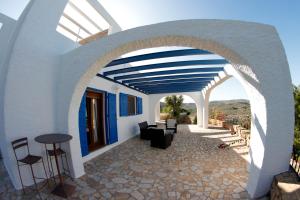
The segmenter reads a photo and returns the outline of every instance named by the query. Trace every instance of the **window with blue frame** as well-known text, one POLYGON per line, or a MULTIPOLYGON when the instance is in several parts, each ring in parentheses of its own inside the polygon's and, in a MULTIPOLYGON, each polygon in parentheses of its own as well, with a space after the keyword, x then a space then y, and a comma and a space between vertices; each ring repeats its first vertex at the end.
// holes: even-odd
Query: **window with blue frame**
POLYGON ((128 102, 127 100, 128 106, 128 114, 129 116, 134 115, 136 115, 136 107, 137 109, 136 102, 136 97, 132 95, 128 95, 128 102))
POLYGON ((142 114, 142 98, 127 94, 123 93, 120 93, 119 96, 120 116, 129 116, 142 114))

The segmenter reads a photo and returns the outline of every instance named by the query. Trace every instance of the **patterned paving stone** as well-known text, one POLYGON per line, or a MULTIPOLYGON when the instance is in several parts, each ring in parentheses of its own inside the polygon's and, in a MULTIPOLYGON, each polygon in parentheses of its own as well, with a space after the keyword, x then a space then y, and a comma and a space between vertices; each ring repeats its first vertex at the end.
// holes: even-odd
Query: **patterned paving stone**
MULTIPOLYGON (((237 138, 229 133, 225 130, 211 129, 201 129, 196 126, 188 126, 180 125, 177 133, 171 146, 165 150, 150 147, 150 142, 141 140, 137 137, 133 138, 88 162, 85 165, 86 175, 73 181, 67 179, 67 182, 76 186, 76 191, 70 199, 110 199, 114 200, 121 199, 129 200, 172 199, 249 199, 248 195, 245 189, 248 176, 246 160, 248 149, 245 145, 241 144, 224 149, 219 149, 217 146, 223 142, 229 143, 237 138)), ((2 164, 0 164, 0 199, 38 199, 38 196, 34 191, 24 196, 20 191, 16 192, 10 182, 2 164)), ((50 194, 51 189, 47 188, 41 192, 42 199, 59 200, 59 198, 50 194)))

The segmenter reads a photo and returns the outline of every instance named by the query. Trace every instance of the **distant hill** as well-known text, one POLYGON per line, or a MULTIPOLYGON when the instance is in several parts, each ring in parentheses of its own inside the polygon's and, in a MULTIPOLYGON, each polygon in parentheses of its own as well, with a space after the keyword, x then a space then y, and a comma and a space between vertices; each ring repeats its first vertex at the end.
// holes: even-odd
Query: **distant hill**
MULTIPOLYGON (((184 103, 183 106, 184 109, 191 110, 196 110, 196 106, 195 103, 184 103)), ((160 102, 160 107, 161 111, 162 109, 165 105, 165 103, 164 102, 160 102)))
MULTIPOLYGON (((210 101, 209 104, 209 109, 214 109, 212 108, 220 109, 225 112, 228 113, 235 113, 236 111, 237 110, 250 111, 250 105, 248 100, 242 99, 239 99, 235 100, 228 100, 214 101, 210 101)), ((191 111, 196 112, 196 105, 193 103, 183 103, 183 108, 191 111)), ((164 102, 160 102, 160 109, 162 110, 165 105, 165 103, 164 102)))
POLYGON ((231 100, 215 101, 211 101, 209 104, 209 118, 222 118, 226 121, 230 122, 234 124, 239 124, 247 128, 250 128, 251 120, 251 115, 250 104, 248 100, 243 99, 240 99, 236 100, 231 100))
MULTIPOLYGON (((190 113, 191 117, 197 116, 196 115, 196 107, 195 103, 183 103, 183 108, 189 111, 191 114, 190 113)), ((160 102, 160 108, 161 112, 162 110, 165 106, 165 103, 164 102, 160 102)))
POLYGON ((226 115, 237 115, 235 114, 244 115, 249 115, 251 114, 250 109, 250 104, 248 100, 243 99, 240 99, 236 100, 231 100, 213 101, 209 102, 209 112, 212 113, 210 112, 214 109, 216 109, 222 112, 226 115))
MULTIPOLYGON (((213 101, 209 102, 209 114, 210 118, 215 118, 218 113, 220 113, 224 116, 224 120, 229 121, 235 124, 239 124, 250 123, 251 112, 250 108, 250 104, 248 100, 242 99, 239 99, 235 100, 229 100, 213 101)), ((196 105, 193 103, 185 103, 184 102, 183 107, 191 112, 191 116, 196 116, 196 105)), ((165 102, 160 102, 160 106, 161 110, 165 106, 165 102)))
POLYGON ((232 100, 224 100, 210 101, 210 103, 224 103, 228 104, 233 103, 248 103, 249 105, 249 100, 245 99, 234 99, 232 100))

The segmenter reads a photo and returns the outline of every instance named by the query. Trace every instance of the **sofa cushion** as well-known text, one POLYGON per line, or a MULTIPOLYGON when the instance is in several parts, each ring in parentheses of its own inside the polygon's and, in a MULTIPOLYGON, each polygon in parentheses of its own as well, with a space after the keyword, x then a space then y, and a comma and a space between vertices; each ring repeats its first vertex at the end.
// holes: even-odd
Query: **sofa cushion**
POLYGON ((174 119, 168 119, 166 123, 167 123, 167 127, 170 128, 175 128, 176 126, 176 120, 174 119))
POLYGON ((164 133, 167 134, 174 134, 174 130, 164 130, 164 133))
POLYGON ((142 122, 138 124, 141 130, 142 129, 147 129, 148 128, 148 124, 145 120, 145 122, 142 122))

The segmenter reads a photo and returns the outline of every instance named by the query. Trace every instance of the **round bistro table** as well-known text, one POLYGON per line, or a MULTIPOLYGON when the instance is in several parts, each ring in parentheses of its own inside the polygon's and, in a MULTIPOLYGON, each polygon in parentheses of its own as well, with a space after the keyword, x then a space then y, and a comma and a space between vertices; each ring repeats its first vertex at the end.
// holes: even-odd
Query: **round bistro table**
POLYGON ((51 193, 64 198, 68 198, 75 190, 75 186, 70 185, 63 182, 63 179, 61 174, 60 171, 57 153, 56 150, 56 144, 64 143, 70 141, 72 138, 72 136, 67 134, 56 133, 53 133, 49 134, 44 134, 36 137, 35 140, 36 142, 44 144, 52 144, 53 146, 55 161, 58 174, 59 178, 59 183, 51 193))

